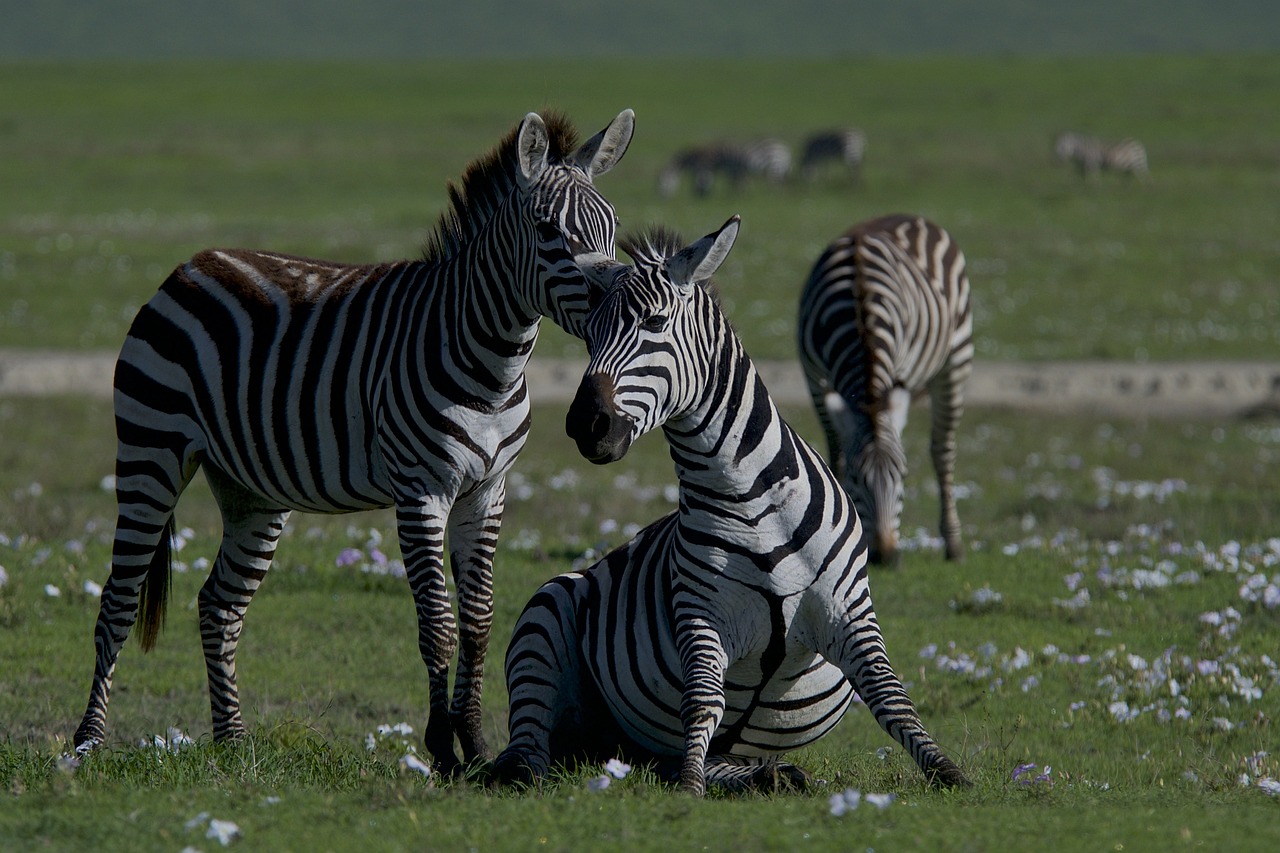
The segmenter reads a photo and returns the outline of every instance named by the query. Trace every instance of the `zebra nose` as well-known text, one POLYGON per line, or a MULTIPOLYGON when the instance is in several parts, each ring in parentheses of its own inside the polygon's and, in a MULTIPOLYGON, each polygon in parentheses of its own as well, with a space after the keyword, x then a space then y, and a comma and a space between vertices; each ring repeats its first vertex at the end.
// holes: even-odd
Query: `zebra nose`
POLYGON ((613 406, 614 386, 611 378, 598 374, 584 376, 566 417, 566 432, 576 443, 581 454, 592 463, 603 464, 621 459, 629 449, 632 423, 628 417, 616 411, 613 406))

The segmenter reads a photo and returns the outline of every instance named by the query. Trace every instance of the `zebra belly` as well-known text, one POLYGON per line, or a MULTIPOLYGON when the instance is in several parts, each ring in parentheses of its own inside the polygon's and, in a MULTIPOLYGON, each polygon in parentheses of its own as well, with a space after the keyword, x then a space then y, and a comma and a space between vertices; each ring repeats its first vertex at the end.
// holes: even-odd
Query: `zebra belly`
MULTIPOLYGON (((679 755, 684 751, 684 733, 680 716, 683 688, 679 653, 671 626, 670 589, 665 576, 665 561, 644 559, 659 537, 646 537, 650 529, 591 569, 578 589, 584 613, 579 649, 583 660, 612 716, 625 734, 639 746, 656 754, 679 755)), ((712 742, 718 754, 753 756, 775 754, 805 745, 829 731, 842 717, 854 693, 841 670, 799 645, 787 650, 779 663, 766 669, 758 655, 732 663, 725 676, 726 712, 712 742)))

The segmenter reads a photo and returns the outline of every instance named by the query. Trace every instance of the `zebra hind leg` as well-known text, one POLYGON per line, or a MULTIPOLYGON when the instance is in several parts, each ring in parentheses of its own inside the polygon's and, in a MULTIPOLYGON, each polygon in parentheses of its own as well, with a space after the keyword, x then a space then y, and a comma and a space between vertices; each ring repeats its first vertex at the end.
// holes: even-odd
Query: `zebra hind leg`
POLYGON ((713 787, 732 793, 750 791, 766 793, 778 793, 786 791, 806 791, 812 782, 812 775, 799 766, 776 758, 758 759, 723 756, 711 756, 706 761, 706 782, 708 789, 713 787))
POLYGON ((222 512, 224 528, 222 541, 211 572, 198 596, 199 620, 207 672, 214 740, 240 739, 246 730, 241 711, 236 674, 235 658, 245 613, 253 596, 270 568, 278 541, 289 515, 289 510, 265 506, 257 495, 213 471, 207 469, 206 474, 222 512))
POLYGON ((144 652, 150 650, 163 620, 170 567, 170 541, 175 503, 197 468, 193 459, 180 446, 156 448, 122 444, 116 460, 116 493, 119 510, 114 540, 111 572, 101 594, 99 612, 94 629, 95 667, 86 710, 72 740, 78 753, 91 750, 105 741, 106 717, 114 671, 121 650, 142 610, 142 645, 144 652))

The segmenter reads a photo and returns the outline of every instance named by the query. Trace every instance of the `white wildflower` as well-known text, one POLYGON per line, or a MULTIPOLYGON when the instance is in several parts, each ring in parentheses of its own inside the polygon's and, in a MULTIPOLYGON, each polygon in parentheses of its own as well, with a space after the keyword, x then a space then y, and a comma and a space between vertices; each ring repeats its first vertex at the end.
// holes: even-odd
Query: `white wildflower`
POLYGON ((611 758, 606 763, 604 767, 607 774, 618 780, 624 779, 631 771, 631 766, 616 758, 611 758))
POLYGON ((210 819, 205 838, 217 840, 223 846, 227 846, 233 841, 241 837, 241 832, 237 824, 233 822, 216 819, 210 819))
POLYGON ((842 816, 847 812, 856 810, 860 805, 862 797, 861 792, 856 789, 849 788, 842 792, 831 795, 829 801, 830 813, 834 816, 838 817, 842 816))
POLYGON ((407 772, 414 772, 419 774, 426 778, 430 778, 432 772, 430 766, 415 754, 411 752, 406 752, 399 760, 398 764, 402 771, 407 772))

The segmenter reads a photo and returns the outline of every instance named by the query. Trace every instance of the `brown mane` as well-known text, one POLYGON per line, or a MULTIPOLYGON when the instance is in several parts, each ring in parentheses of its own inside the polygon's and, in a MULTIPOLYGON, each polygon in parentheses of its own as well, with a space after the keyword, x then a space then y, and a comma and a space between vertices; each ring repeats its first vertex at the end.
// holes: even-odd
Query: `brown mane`
MULTIPOLYGON (((424 243, 421 259, 431 265, 436 265, 453 257, 478 234, 516 185, 518 166, 516 146, 520 124, 516 124, 503 138, 494 149, 470 163, 464 171, 459 184, 449 180, 447 188, 450 204, 448 209, 442 213, 434 231, 424 243)), ((578 133, 566 116, 557 109, 540 113, 546 127, 549 140, 548 160, 552 164, 562 163, 578 146, 578 133)))

